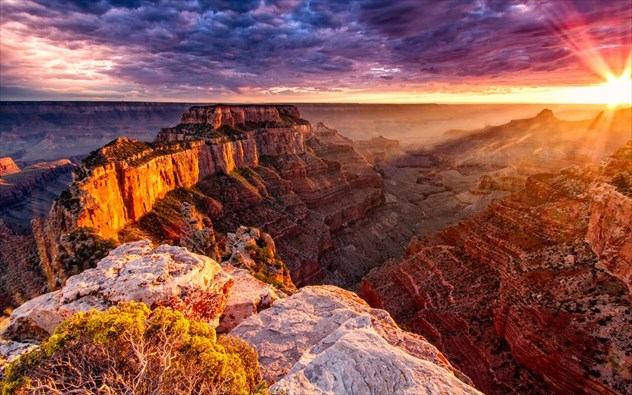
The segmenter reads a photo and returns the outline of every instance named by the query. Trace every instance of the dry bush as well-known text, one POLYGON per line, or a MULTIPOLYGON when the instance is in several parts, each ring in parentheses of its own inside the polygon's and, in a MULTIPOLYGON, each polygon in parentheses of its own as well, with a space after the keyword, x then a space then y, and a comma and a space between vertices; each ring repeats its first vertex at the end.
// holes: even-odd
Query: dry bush
POLYGON ((104 312, 92 311, 75 315, 60 325, 53 335, 43 343, 41 348, 24 356, 9 366, 1 385, 3 394, 133 394, 138 395, 161 394, 207 394, 211 395, 232 394, 266 394, 265 384, 261 379, 256 353, 243 341, 230 337, 221 337, 217 341, 215 331, 205 323, 187 320, 180 312, 161 307, 152 311, 141 303, 128 303, 104 312))

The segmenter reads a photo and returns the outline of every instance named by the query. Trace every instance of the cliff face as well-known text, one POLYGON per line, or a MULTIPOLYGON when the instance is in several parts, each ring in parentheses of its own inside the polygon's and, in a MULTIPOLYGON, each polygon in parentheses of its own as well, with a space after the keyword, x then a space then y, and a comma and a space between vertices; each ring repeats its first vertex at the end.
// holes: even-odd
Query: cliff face
POLYGON ((161 131, 155 143, 143 143, 130 139, 120 138, 91 154, 77 171, 76 180, 53 206, 47 222, 35 221, 33 226, 43 265, 51 274, 61 269, 55 262, 59 253, 57 243, 59 236, 81 228, 89 228, 100 237, 116 239, 124 228, 127 235, 142 233, 142 237, 179 242, 181 231, 170 231, 182 227, 179 214, 168 218, 151 212, 160 203, 157 213, 173 210, 176 201, 188 200, 222 232, 227 233, 242 225, 261 227, 278 241, 280 253, 291 267, 294 280, 300 283, 324 278, 327 264, 321 257, 332 245, 331 236, 346 225, 363 218, 366 213, 383 202, 383 184, 381 178, 364 157, 345 141, 338 144, 315 137, 310 126, 293 106, 221 106, 194 107, 183 115, 181 125, 161 131), (147 221, 158 216, 161 226, 147 226, 147 221), (190 197, 204 195, 202 200, 190 197))
POLYGON ((632 343, 627 328, 632 327, 629 269, 631 264, 628 241, 632 239, 630 197, 614 189, 613 183, 621 187, 620 176, 629 177, 629 161, 616 159, 629 152, 629 145, 600 167, 570 168, 557 175, 542 175, 529 177, 525 190, 492 205, 480 215, 446 229, 437 235, 412 240, 404 258, 373 270, 361 283, 360 295, 372 305, 388 310, 398 322, 404 323, 433 342, 486 393, 627 393, 631 391, 630 382, 632 343))
POLYGON ((627 286, 628 290, 632 290, 632 236, 632 183, 632 141, 602 165, 601 171, 605 176, 606 180, 593 186, 589 192, 591 197, 590 214, 586 239, 599 259, 599 267, 605 270, 622 281, 627 286))
POLYGON ((302 131, 288 129, 285 133, 267 133, 259 138, 253 132, 231 137, 217 137, 203 141, 190 141, 178 143, 168 143, 148 144, 125 138, 119 138, 88 157, 78 171, 79 176, 67 193, 53 208, 51 216, 60 216, 54 212, 61 210, 71 214, 77 227, 94 228, 101 237, 116 238, 118 232, 126 225, 137 220, 151 210, 156 201, 164 197, 166 193, 179 187, 190 187, 209 175, 220 173, 229 173, 237 168, 258 167, 260 155, 276 155, 305 152, 302 131))
POLYGON ((20 172, 20 169, 15 163, 11 157, 3 157, 1 158, 0 159, 0 176, 3 176, 11 174, 20 172))
POLYGON ((296 107, 289 105, 284 106, 280 105, 274 106, 250 105, 218 105, 214 106, 206 106, 192 107, 182 115, 181 123, 189 125, 194 124, 208 124, 217 129, 223 125, 227 125, 231 126, 252 124, 271 123, 276 122, 280 123, 284 122, 284 117, 300 118, 300 113, 296 107))
MULTIPOLYGON (((262 372, 271 386, 271 394, 333 393, 338 394, 481 394, 471 386, 470 379, 453 366, 442 353, 422 337, 399 328, 387 312, 370 307, 355 294, 332 286, 305 287, 290 297, 254 278, 245 270, 236 268, 225 262, 221 265, 208 257, 191 253, 185 248, 166 245, 153 248, 148 241, 142 240, 117 247, 94 268, 69 278, 64 288, 32 299, 13 311, 0 341, 0 358, 12 359, 29 347, 24 341, 37 342, 51 334, 61 322, 76 313, 94 309, 102 311, 120 302, 139 301, 151 307, 164 306, 181 312, 185 317, 205 322, 219 332, 227 332, 246 341, 257 351, 262 372)), ((244 251, 236 245, 262 240, 267 248, 273 249, 272 241, 258 231, 245 232, 244 227, 233 236, 233 252, 244 251)))

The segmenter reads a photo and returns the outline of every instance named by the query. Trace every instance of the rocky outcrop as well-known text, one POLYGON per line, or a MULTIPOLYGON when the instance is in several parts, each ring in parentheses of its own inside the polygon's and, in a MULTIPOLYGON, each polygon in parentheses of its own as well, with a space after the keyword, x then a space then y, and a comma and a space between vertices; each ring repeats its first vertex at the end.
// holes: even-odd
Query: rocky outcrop
POLYGON ((332 286, 304 287, 297 294, 276 302, 267 310, 242 322, 230 333, 250 343, 258 353, 264 375, 268 381, 277 382, 270 389, 271 393, 356 394, 377 394, 388 393, 407 394, 446 393, 479 393, 467 384, 468 379, 453 368, 443 355, 421 337, 401 330, 385 311, 373 309, 352 293, 332 286))
POLYGON ((217 261, 221 260, 221 255, 215 233, 212 224, 208 218, 205 219, 197 210, 194 206, 185 201, 182 205, 181 213, 183 224, 180 230, 180 245, 192 252, 208 256, 217 261))
POLYGON ((274 286, 263 282, 252 276, 248 270, 233 267, 232 265, 226 263, 222 263, 222 267, 224 272, 232 277, 234 284, 229 293, 225 310, 223 311, 217 331, 221 333, 229 332, 236 326, 249 317, 271 306, 273 302, 285 297, 285 293, 274 286))
MULTIPOLYGON (((125 138, 120 138, 93 153, 82 162, 74 182, 52 206, 47 223, 39 222, 33 226, 44 266, 52 266, 57 256, 57 238, 78 228, 91 228, 101 237, 117 239, 119 231, 129 224, 137 221, 151 210, 156 202, 175 189, 191 187, 206 177, 215 174, 227 174, 240 168, 257 167, 261 156, 289 155, 305 152, 304 136, 310 133, 311 127, 288 108, 269 107, 279 119, 285 120, 282 127, 267 127, 267 121, 254 130, 241 130, 237 133, 224 134, 193 141, 145 143, 125 138)), ((264 120, 266 112, 257 110, 259 115, 251 119, 248 111, 243 119, 234 114, 235 119, 246 120, 250 126, 250 120, 264 120)), ((198 122, 184 114, 189 126, 198 122)))
MULTIPOLYGON (((150 237, 155 242, 185 245, 200 252, 214 243, 203 247, 209 229, 213 229, 217 244, 222 244, 224 239, 218 233, 226 235, 242 225, 261 228, 279 242, 279 253, 292 271, 293 281, 301 284, 320 281, 329 276, 326 270, 331 261, 332 238, 348 225, 363 219, 370 211, 384 203, 382 178, 365 158, 355 150, 349 141, 336 133, 332 136, 315 137, 308 122, 301 119, 293 106, 208 106, 194 108, 184 114, 180 125, 161 131, 157 143, 143 143, 128 139, 118 139, 90 155, 78 170, 76 180, 52 207, 47 221, 34 221, 32 225, 44 268, 59 268, 59 236, 81 229, 93 229, 99 237, 116 239, 124 231, 126 240, 150 237), (186 212, 183 219, 181 205, 184 201, 195 208, 197 214, 186 212)), ((223 251, 207 251, 212 257, 223 251)), ((357 276, 351 273, 342 273, 340 277, 357 276)), ((270 279, 287 283, 287 278, 270 279)))
MULTIPOLYGON (((244 269, 236 268, 224 261, 222 268, 210 258, 188 252, 185 248, 165 245, 152 249, 147 240, 122 245, 114 250, 94 268, 69 278, 61 290, 36 297, 13 311, 3 337, 14 340, 40 340, 51 334, 60 323, 74 313, 94 309, 103 310, 120 302, 133 300, 143 302, 151 307, 166 306, 182 312, 185 316, 208 322, 220 332, 228 332, 247 341, 257 350, 264 373, 272 386, 271 393, 402 394, 433 394, 438 393, 481 394, 470 386, 471 381, 459 371, 433 346, 420 336, 401 330, 385 311, 371 308, 353 293, 331 286, 306 287, 289 297, 277 289, 254 278, 244 269)), ((34 348, 34 344, 2 340, 0 344, 0 368, 20 355, 34 348)), ((242 228, 230 238, 245 247, 239 251, 248 252, 247 234, 256 241, 263 240, 262 247, 273 249, 273 243, 266 235, 242 228)))
POLYGON ((215 129, 219 128, 224 125, 232 126, 245 125, 279 123, 292 123, 294 119, 300 119, 300 114, 296 106, 288 105, 223 105, 219 105, 192 107, 182 115, 182 124, 190 125, 193 124, 206 124, 210 125, 215 129))
POLYGON ((410 244, 405 257, 373 270, 362 282, 359 293, 373 306, 385 308, 401 323, 429 339, 485 393, 627 393, 631 391, 630 378, 632 345, 627 328, 632 326, 631 301, 626 283, 629 265, 626 242, 632 237, 628 224, 631 213, 624 195, 613 190, 611 180, 628 171, 624 161, 609 160, 603 167, 568 168, 557 175, 534 175, 527 180, 525 190, 492 205, 481 214, 435 235, 414 239, 410 244))
POLYGON ((182 115, 181 123, 173 128, 162 128, 157 137, 157 141, 174 141, 204 139, 212 141, 220 137, 233 136, 246 136, 255 140, 260 156, 275 156, 281 154, 297 154, 305 152, 304 139, 312 134, 309 122, 301 119, 297 108, 289 105, 283 106, 261 105, 215 105, 213 106, 192 107, 182 115))
POLYGON ((218 142, 218 144, 209 144, 199 141, 178 144, 158 145, 151 145, 128 139, 120 138, 103 148, 83 162, 81 167, 77 172, 78 176, 68 192, 62 195, 51 210, 51 216, 68 215, 74 217, 72 223, 77 227, 89 227, 95 229, 101 237, 116 238, 118 231, 128 224, 137 220, 152 209, 154 203, 168 192, 179 187, 190 187, 206 176, 220 172, 227 173, 238 167, 253 166, 258 165, 258 156, 255 142, 248 139, 218 142))
POLYGON ((23 304, 12 312, 9 325, 3 333, 3 337, 17 340, 40 339, 51 334, 60 322, 77 312, 93 309, 103 310, 120 302, 133 300, 146 303, 149 307, 168 306, 181 311, 189 317, 205 321, 216 327, 227 302, 227 294, 233 283, 231 277, 221 270, 219 264, 207 257, 190 253, 184 248, 165 245, 152 249, 149 241, 140 241, 121 246, 111 251, 109 255, 99 262, 96 268, 87 270, 68 279, 65 286, 60 290, 42 295, 23 304))
POLYGON ((599 267, 621 280, 632 295, 632 141, 603 164, 601 171, 604 175, 604 182, 594 184, 589 192, 590 198, 590 216, 586 239, 599 259, 599 267))
POLYGON ((4 373, 2 371, 6 365, 12 362, 18 358, 22 355, 33 350, 38 347, 36 344, 30 343, 25 343, 12 341, 2 340, 0 338, 0 379, 4 373))
POLYGON ((278 286, 280 290, 290 293, 295 292, 296 288, 291 280, 290 273, 285 264, 277 254, 275 243, 270 235, 256 228, 249 228, 241 225, 234 233, 228 233, 227 240, 231 254, 227 262, 236 267, 245 269, 257 278, 278 286))
POLYGON ((4 176, 20 172, 20 169, 15 163, 11 157, 4 157, 0 158, 0 176, 4 176))

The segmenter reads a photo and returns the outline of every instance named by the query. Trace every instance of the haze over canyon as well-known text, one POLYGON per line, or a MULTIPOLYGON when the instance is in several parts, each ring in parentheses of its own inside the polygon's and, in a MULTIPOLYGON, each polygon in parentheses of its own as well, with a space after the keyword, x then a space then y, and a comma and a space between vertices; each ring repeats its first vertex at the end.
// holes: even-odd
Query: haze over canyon
MULTIPOLYGON (((168 305, 186 312, 206 299, 218 301, 198 312, 220 331, 241 334, 262 355, 277 352, 267 348, 273 340, 250 332, 248 317, 262 315, 289 295, 299 303, 331 304, 324 283, 358 292, 370 306, 388 311, 399 325, 414 333, 403 353, 387 357, 402 364, 412 348, 431 343, 449 365, 438 364, 443 374, 486 393, 540 393, 578 391, 612 393, 628 391, 631 345, 626 331, 630 326, 630 223, 632 152, 630 142, 631 108, 609 110, 585 120, 562 120, 547 108, 531 117, 470 131, 451 129, 439 137, 420 136, 416 145, 380 136, 365 140, 352 140, 321 122, 310 124, 293 105, 212 105, 189 107, 175 126, 161 128, 153 142, 119 137, 79 160, 21 168, 9 158, 3 160, 4 189, 2 251, 2 299, 5 307, 14 307, 4 337, 25 342, 42 339, 73 312, 107 308, 123 300, 140 300, 151 306, 168 305), (148 279, 172 277, 153 264, 129 271, 154 273, 128 279, 104 274, 106 260, 159 262, 136 257, 135 244, 180 246, 221 263, 224 285, 199 284, 194 292, 180 280, 166 288, 148 279), (41 206, 45 201, 53 205, 47 213, 26 208, 41 206), (298 302, 314 291, 322 301, 298 302), (146 296, 128 287, 149 287, 146 296), (57 199, 43 198, 59 188, 57 199)), ((327 379, 296 379, 290 369, 297 359, 266 377, 266 363, 279 364, 279 356, 260 359, 266 379, 291 392, 334 385, 327 379)), ((354 379, 355 363, 336 371, 343 382, 354 379)), ((112 104, 104 116, 140 110, 112 104)), ((429 377, 410 371, 413 383, 429 377)), ((378 377, 373 385, 387 385, 389 377, 378 377)), ((61 117, 67 116, 65 105, 56 105, 61 117)), ((166 252, 143 249, 157 258, 166 252)), ((367 352, 359 339, 357 352, 367 352)), ((82 140, 68 131, 70 141, 82 140)), ((353 336, 369 336, 354 329, 353 336)))
POLYGON ((628 0, 397 0, 176 0, 0 0, 0 393, 5 394, 253 395, 632 394, 632 3, 628 0))

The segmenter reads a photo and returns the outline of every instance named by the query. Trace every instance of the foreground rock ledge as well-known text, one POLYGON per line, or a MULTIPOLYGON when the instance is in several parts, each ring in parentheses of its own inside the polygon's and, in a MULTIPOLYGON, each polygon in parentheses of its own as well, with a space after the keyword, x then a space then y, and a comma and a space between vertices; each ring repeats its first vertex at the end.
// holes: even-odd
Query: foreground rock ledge
POLYGON ((386 311, 371 308, 353 293, 331 286, 303 287, 297 294, 274 303, 270 308, 245 320, 230 333, 252 344, 258 353, 264 376, 271 382, 277 382, 271 388, 271 393, 332 394, 436 394, 440 393, 461 394, 480 394, 470 384, 470 380, 460 372, 454 369, 441 353, 423 337, 400 330, 386 311))
POLYGON ((61 290, 42 295, 23 304, 12 313, 9 324, 3 334, 5 338, 17 340, 39 340, 51 334, 61 322, 75 313, 92 309, 104 310, 120 302, 131 301, 143 302, 152 308, 156 306, 168 306, 181 311, 189 317, 205 321, 215 327, 219 324, 219 319, 227 304, 227 294, 233 283, 232 278, 221 269, 220 265, 208 257, 191 253, 186 248, 163 245, 153 249, 149 241, 144 240, 123 245, 111 251, 108 256, 100 261, 95 268, 69 278, 61 290))

